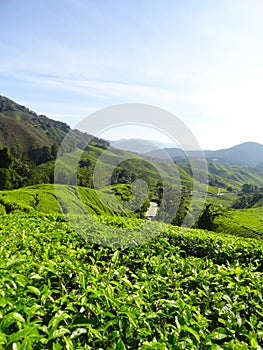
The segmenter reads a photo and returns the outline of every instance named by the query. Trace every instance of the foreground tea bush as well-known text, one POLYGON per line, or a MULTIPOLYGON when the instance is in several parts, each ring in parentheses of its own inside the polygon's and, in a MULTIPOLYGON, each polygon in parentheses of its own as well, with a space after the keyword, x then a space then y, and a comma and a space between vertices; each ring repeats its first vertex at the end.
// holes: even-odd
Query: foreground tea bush
POLYGON ((62 217, 53 215, 14 215, 1 216, 0 223, 1 258, 0 267, 0 347, 5 349, 158 349, 260 349, 263 342, 262 277, 262 246, 256 241, 209 233, 199 230, 182 231, 178 228, 156 224, 151 225, 153 230, 162 230, 163 233, 153 240, 140 246, 127 249, 112 249, 86 243, 82 238, 72 231, 62 217))

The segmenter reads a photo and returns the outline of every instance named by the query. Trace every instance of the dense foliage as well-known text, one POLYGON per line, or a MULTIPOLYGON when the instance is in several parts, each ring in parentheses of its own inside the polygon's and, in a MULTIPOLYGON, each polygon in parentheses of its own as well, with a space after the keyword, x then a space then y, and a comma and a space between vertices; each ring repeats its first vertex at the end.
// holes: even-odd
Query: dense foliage
MULTIPOLYGON (((231 236, 194 229, 188 230, 162 223, 145 221, 144 216, 151 200, 159 205, 156 219, 165 221, 165 215, 177 209, 175 217, 168 221, 175 225, 183 224, 193 193, 193 170, 185 163, 179 165, 172 162, 158 163, 141 159, 138 155, 108 147, 108 142, 74 130, 70 142, 65 142, 57 160, 58 150, 69 128, 66 124, 49 119, 0 96, 0 191, 0 217, 0 348, 9 350, 112 349, 120 350, 131 349, 251 349, 260 350, 263 343, 262 280, 263 267, 262 258, 262 201, 263 195, 261 175, 254 170, 232 166, 228 167, 214 163, 209 164, 209 198, 196 224, 200 228, 228 232, 231 236), (138 198, 134 195, 135 186, 133 182, 141 179, 148 188, 148 197, 144 197, 139 185, 138 198), (99 174, 98 190, 94 191, 94 171, 98 158, 103 165, 99 174), (62 170, 56 180, 59 184, 54 191, 54 161, 62 170), (221 203, 232 205, 235 192, 238 196, 233 207, 240 210, 224 209, 221 203), (61 214, 62 209, 72 224, 79 229, 76 233, 61 214), (143 204, 133 211, 133 205, 139 198, 143 204), (13 145, 14 136, 19 142, 13 145)), ((202 181, 206 184, 206 176, 201 169, 198 174, 199 186, 195 191, 202 191, 202 181)), ((189 227, 194 223, 189 215, 189 227)))
POLYGON ((252 184, 244 184, 242 187, 241 191, 239 192, 238 197, 234 204, 233 203, 233 208, 237 209, 252 208, 253 206, 257 206, 259 203, 260 207, 262 203, 260 201, 263 197, 263 187, 259 187, 252 184))
MULTIPOLYGON (((71 229, 60 215, 47 215, 11 214, 0 218, 1 261, 0 290, 0 343, 2 348, 9 349, 227 349, 261 349, 260 345, 263 341, 262 286, 262 246, 255 241, 239 239, 229 236, 210 234, 200 230, 181 231, 180 229, 166 225, 161 225, 162 234, 155 239, 140 246, 127 249, 112 249, 99 246, 86 242, 71 229)), ((152 224, 152 230, 158 229, 158 224, 152 224)))

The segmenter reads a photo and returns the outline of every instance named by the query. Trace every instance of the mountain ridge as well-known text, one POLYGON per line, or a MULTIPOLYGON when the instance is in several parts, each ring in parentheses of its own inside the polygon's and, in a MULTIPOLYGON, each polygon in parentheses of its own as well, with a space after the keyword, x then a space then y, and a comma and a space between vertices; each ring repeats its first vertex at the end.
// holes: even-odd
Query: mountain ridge
POLYGON ((15 102, 8 98, 0 95, 0 147, 9 147, 12 153, 17 153, 17 147, 20 153, 27 154, 32 148, 39 149, 46 147, 50 147, 53 145, 59 146, 69 131, 73 132, 69 144, 64 145, 69 152, 76 147, 90 142, 105 143, 108 147, 109 143, 107 141, 99 139, 93 136, 78 130, 73 130, 65 123, 61 121, 57 121, 40 114, 34 112, 28 108, 15 102))
POLYGON ((186 161, 189 156, 195 158, 204 155, 208 161, 217 162, 221 164, 227 165, 256 166, 263 164, 263 145, 256 142, 249 141, 231 147, 217 150, 213 151, 212 150, 196 151, 184 151, 178 148, 166 148, 162 150, 148 152, 143 155, 156 159, 160 159, 164 160, 170 158, 179 160, 186 161))
POLYGON ((191 150, 186 152, 178 147, 173 148, 167 147, 161 148, 162 142, 152 140, 150 141, 139 139, 125 139, 114 141, 109 141, 102 140, 77 130, 73 130, 64 122, 51 119, 41 114, 40 115, 4 96, 0 96, 0 147, 8 147, 15 153, 20 146, 22 152, 27 153, 30 148, 52 147, 55 143, 58 147, 66 135, 70 131, 74 132, 74 136, 71 140, 71 144, 66 145, 69 151, 81 145, 88 144, 91 140, 98 144, 103 144, 102 147, 107 147, 111 144, 115 148, 139 153, 145 157, 149 157, 158 160, 174 159, 179 162, 187 161, 187 157, 200 157, 200 155, 205 155, 208 162, 217 162, 224 165, 254 166, 259 166, 263 167, 263 145, 256 142, 250 141, 224 149, 199 151, 191 150))

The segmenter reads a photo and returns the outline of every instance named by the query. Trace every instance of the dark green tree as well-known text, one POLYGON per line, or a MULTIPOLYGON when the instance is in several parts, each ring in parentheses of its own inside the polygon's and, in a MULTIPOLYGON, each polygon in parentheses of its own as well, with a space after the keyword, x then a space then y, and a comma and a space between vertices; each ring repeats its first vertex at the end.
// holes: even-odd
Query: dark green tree
POLYGON ((9 148, 5 147, 0 150, 0 168, 5 168, 6 170, 10 166, 12 162, 12 158, 11 153, 9 148))
POLYGON ((33 162, 37 165, 47 162, 53 159, 52 155, 51 154, 51 148, 45 145, 46 146, 40 147, 38 147, 31 145, 28 151, 28 154, 29 160, 33 162))
POLYGON ((13 188, 12 179, 12 172, 8 169, 4 168, 0 168, 0 190, 9 190, 13 188))
POLYGON ((54 143, 51 147, 51 155, 53 159, 56 159, 59 148, 59 147, 58 143, 54 143))
POLYGON ((206 205, 204 209, 197 222, 197 227, 201 229, 206 229, 212 231, 216 231, 216 230, 218 226, 215 222, 215 219, 219 216, 225 215, 225 211, 224 208, 220 205, 211 204, 211 203, 206 205))

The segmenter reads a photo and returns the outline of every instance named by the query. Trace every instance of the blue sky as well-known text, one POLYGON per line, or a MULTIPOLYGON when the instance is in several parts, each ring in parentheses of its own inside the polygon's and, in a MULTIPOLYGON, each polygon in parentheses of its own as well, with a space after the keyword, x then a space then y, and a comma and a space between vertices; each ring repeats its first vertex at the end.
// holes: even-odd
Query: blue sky
MULTIPOLYGON (((136 102, 156 105, 173 113, 185 123, 195 135, 202 148, 218 149, 247 141, 263 142, 263 94, 263 1, 259 0, 191 0, 187 1, 169 0, 160 1, 154 0, 96 0, 0 0, 0 93, 38 112, 52 118, 65 121, 73 127, 84 117, 102 108, 116 104, 136 102)), ((153 138, 150 129, 142 131, 145 138, 153 138)), ((111 138, 119 138, 118 130, 112 130, 111 138)), ((127 129, 127 135, 120 136, 137 136, 127 129)))

